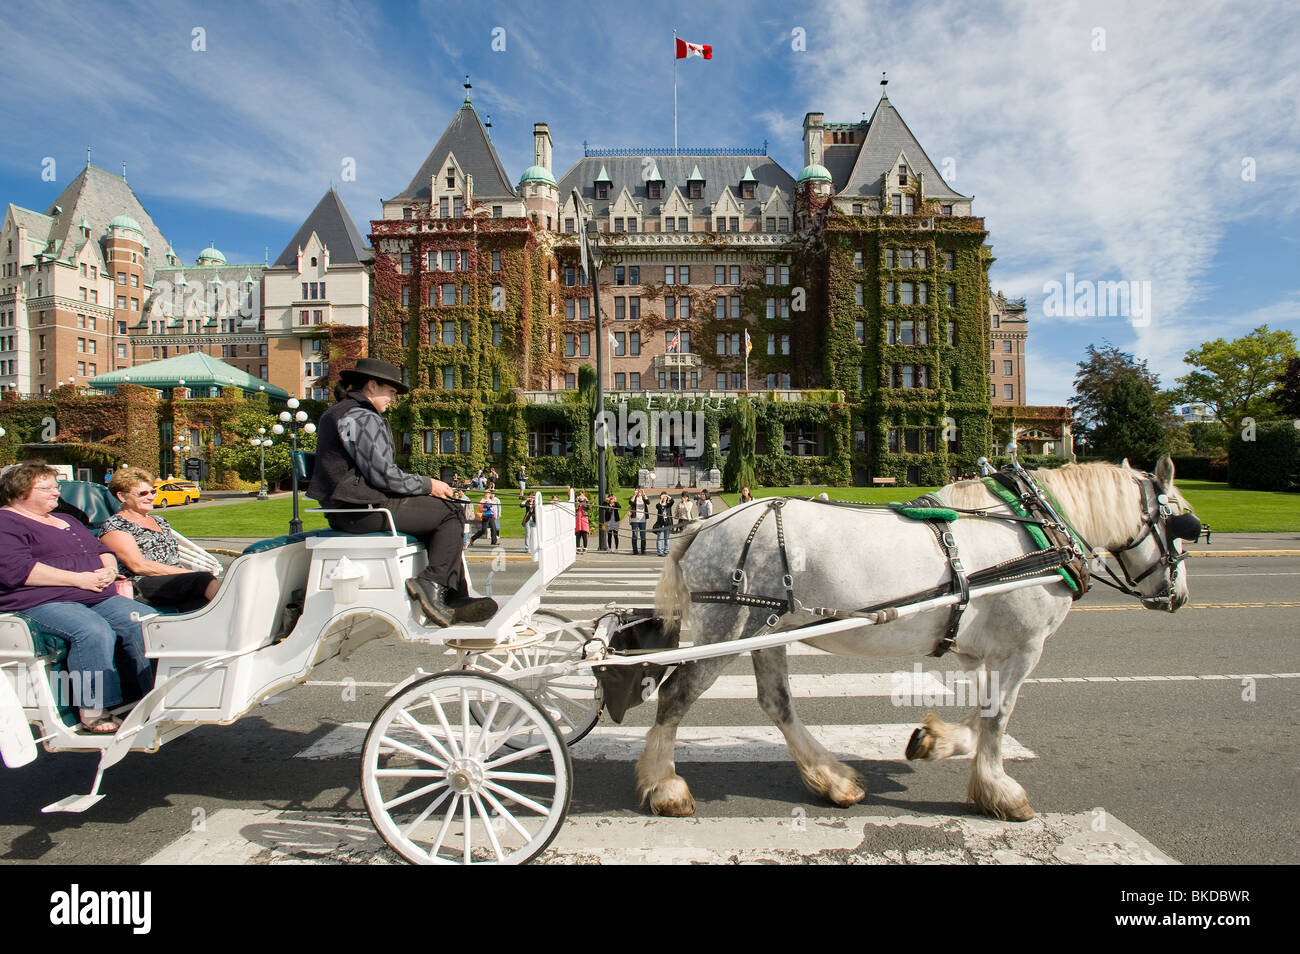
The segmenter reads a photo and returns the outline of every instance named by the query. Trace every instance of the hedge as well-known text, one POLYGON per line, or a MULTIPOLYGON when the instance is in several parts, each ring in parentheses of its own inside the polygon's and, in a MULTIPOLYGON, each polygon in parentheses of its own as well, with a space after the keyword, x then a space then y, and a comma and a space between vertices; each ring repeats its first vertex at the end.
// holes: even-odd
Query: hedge
POLYGON ((1283 491, 1300 491, 1300 431, 1289 421, 1263 423, 1256 426, 1253 442, 1244 440, 1240 434, 1234 434, 1229 443, 1228 483, 1234 487, 1258 490, 1283 491))

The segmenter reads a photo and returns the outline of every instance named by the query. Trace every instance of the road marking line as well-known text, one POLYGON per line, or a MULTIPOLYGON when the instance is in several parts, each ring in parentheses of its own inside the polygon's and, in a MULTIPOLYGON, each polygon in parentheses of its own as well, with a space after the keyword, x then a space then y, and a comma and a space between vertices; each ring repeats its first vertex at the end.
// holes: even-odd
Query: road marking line
MULTIPOLYGON (((791 760, 783 736, 773 725, 711 725, 707 726, 680 726, 675 757, 676 762, 786 762, 791 760)), ((848 761, 902 761, 908 740, 917 726, 916 722, 890 724, 838 725, 808 725, 811 733, 839 758, 848 761)), ((640 757, 647 726, 598 725, 590 734, 570 749, 575 762, 632 762, 640 757)), ((293 757, 305 759, 325 759, 360 755, 369 723, 340 724, 293 757)), ((1003 757, 1013 759, 1034 759, 1038 756, 1007 734, 1003 740, 1003 757)), ((970 754, 954 758, 969 759, 970 754)))
MULTIPOLYGON (((1184 613, 1188 610, 1207 609, 1271 608, 1284 608, 1300 606, 1300 601, 1287 601, 1265 602, 1208 602, 1204 603, 1190 602, 1183 608, 1184 613)), ((1119 604, 1115 605, 1101 605, 1074 607, 1072 613, 1142 610, 1147 608, 1139 604, 1119 604)))
MULTIPOLYGON (((750 864, 754 863, 867 864, 1174 864, 1178 863, 1108 812, 1103 831, 1095 831, 1096 813, 1041 813, 1029 822, 1001 822, 972 815, 858 815, 817 804, 792 806, 789 815, 768 817, 707 818, 708 803, 698 805, 705 817, 675 818, 587 815, 570 816, 539 864, 750 864)), ((378 836, 365 812, 311 811, 267 809, 221 809, 207 816, 203 832, 189 832, 147 859, 145 865, 239 864, 243 865, 396 863, 398 859, 378 836)))

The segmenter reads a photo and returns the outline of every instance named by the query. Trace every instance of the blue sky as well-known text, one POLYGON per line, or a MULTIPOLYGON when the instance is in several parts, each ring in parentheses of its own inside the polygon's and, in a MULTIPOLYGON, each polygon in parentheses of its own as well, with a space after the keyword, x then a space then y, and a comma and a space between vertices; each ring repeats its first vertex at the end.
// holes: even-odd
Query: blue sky
POLYGON ((43 210, 84 165, 87 143, 97 167, 122 170, 184 261, 214 240, 233 263, 274 258, 333 181, 360 226, 380 214, 379 200, 403 190, 463 99, 467 72, 479 114, 492 116, 494 141, 512 178, 531 163, 533 122, 551 124, 557 178, 581 155, 582 147, 672 144, 672 32, 715 48, 712 61, 686 60, 678 68, 679 138, 683 145, 757 145, 767 138, 770 154, 794 174, 802 166, 801 121, 805 111, 823 111, 828 121, 855 120, 875 107, 881 70, 889 71, 891 99, 931 157, 985 219, 996 258, 991 286, 1030 301, 1030 403, 1063 404, 1085 346, 1107 340, 1147 358, 1167 386, 1183 371, 1182 353, 1206 339, 1240 335, 1263 323, 1300 332, 1300 70, 1300 11, 1288 3, 882 3, 843 0, 803 3, 498 4, 27 2, 6 2, 0 35, 0 201, 43 210), (1078 282, 1150 282, 1151 318, 1048 316, 1043 288, 1069 274, 1078 282), (48 155, 57 161, 57 182, 41 181, 41 162, 48 155), (347 158, 355 159, 356 181, 341 179, 347 158), (202 28, 205 50, 195 51, 194 30, 202 28))

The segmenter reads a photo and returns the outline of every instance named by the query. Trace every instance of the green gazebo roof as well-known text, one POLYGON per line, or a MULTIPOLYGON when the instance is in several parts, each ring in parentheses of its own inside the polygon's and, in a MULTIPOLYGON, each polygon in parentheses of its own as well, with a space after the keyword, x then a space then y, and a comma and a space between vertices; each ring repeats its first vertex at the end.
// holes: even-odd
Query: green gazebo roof
POLYGON ((286 391, 233 366, 200 352, 191 353, 98 375, 89 382, 91 387, 100 390, 111 390, 122 384, 131 384, 160 389, 170 389, 181 386, 179 382, 183 379, 185 388, 238 387, 250 394, 264 392, 273 398, 286 399, 290 396, 286 391))

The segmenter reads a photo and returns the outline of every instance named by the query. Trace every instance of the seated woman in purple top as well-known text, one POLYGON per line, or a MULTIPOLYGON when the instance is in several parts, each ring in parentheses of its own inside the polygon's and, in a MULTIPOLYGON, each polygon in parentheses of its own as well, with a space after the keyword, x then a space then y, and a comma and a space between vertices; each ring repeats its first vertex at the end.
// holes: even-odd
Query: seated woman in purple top
POLYGON ((19 464, 0 477, 0 554, 0 611, 22 612, 44 631, 63 638, 69 645, 67 664, 70 685, 83 729, 94 734, 114 734, 121 722, 106 712, 123 701, 120 677, 114 665, 114 648, 121 643, 141 693, 153 688, 153 667, 145 653, 140 618, 155 613, 152 608, 116 594, 117 563, 111 552, 76 520, 51 514, 59 502, 58 471, 38 461, 19 464))

